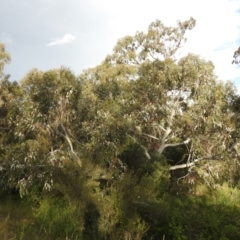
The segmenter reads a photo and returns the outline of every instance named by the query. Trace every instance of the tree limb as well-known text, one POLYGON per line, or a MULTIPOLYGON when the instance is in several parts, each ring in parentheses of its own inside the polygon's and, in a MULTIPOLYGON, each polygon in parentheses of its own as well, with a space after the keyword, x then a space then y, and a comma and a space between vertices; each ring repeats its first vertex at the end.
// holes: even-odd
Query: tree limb
POLYGON ((70 151, 75 158, 79 166, 81 167, 82 165, 81 161, 74 150, 73 147, 71 140, 67 133, 65 128, 62 123, 62 121, 60 124, 64 132, 64 134, 58 131, 57 132, 66 139, 69 145, 70 149, 70 151))
POLYGON ((143 133, 140 135, 146 136, 153 139, 157 140, 161 140, 160 139, 154 136, 147 134, 143 133))
POLYGON ((144 150, 145 151, 145 155, 149 161, 150 159, 151 161, 151 157, 146 148, 141 144, 137 141, 136 140, 136 139, 129 134, 127 134, 133 141, 138 143, 144 150))
POLYGON ((205 157, 198 158, 189 163, 182 164, 173 166, 170 167, 170 170, 174 170, 178 169, 191 167, 195 165, 198 162, 202 160, 221 160, 222 158, 215 156, 203 156, 205 157))
POLYGON ((179 143, 167 144, 165 144, 165 148, 169 147, 173 147, 186 144, 190 142, 192 140, 189 138, 187 139, 183 142, 179 143))

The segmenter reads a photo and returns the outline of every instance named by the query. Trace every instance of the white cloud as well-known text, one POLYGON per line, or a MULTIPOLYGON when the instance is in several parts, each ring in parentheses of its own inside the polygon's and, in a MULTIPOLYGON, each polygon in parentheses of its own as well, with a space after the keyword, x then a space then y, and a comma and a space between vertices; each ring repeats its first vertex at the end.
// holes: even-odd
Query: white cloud
POLYGON ((53 39, 49 44, 48 42, 47 46, 51 46, 62 45, 73 42, 74 41, 76 37, 70 34, 66 34, 61 38, 53 39))

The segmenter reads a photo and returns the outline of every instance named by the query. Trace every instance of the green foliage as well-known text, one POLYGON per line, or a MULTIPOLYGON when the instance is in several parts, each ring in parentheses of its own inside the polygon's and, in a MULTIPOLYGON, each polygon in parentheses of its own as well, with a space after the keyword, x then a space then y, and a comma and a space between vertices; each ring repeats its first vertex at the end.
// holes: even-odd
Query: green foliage
POLYGON ((240 46, 234 53, 233 57, 232 64, 239 64, 239 60, 240 50, 240 46))
POLYGON ((5 46, 4 44, 0 42, 0 77, 3 77, 4 75, 4 68, 5 64, 9 63, 11 59, 10 56, 10 54, 5 50, 5 46))
POLYGON ((44 234, 47 238, 54 239, 62 239, 65 237, 71 237, 72 239, 76 238, 80 239, 83 227, 83 223, 82 225, 78 218, 79 212, 76 212, 74 207, 64 201, 59 199, 55 199, 47 198, 40 202, 40 206, 34 211, 36 212, 34 218, 36 219, 35 224, 39 227, 40 233, 46 233, 44 234))
POLYGON ((213 63, 193 54, 177 59, 177 51, 186 40, 185 33, 195 27, 195 20, 191 17, 188 21, 178 22, 176 27, 166 27, 158 20, 150 24, 146 33, 138 32, 132 36, 127 36, 119 40, 113 50, 100 65, 84 71, 78 78, 67 68, 49 70, 45 72, 34 69, 29 72, 19 84, 10 82, 3 72, 3 66, 11 60, 2 43, 0 45, 0 96, 0 201, 0 239, 97 239, 101 240, 122 239, 165 239, 174 240, 197 239, 240 239, 239 232, 239 153, 240 149, 239 134, 239 98, 232 84, 220 82, 215 76, 213 63), (6 201, 8 195, 11 199, 10 203, 6 201))

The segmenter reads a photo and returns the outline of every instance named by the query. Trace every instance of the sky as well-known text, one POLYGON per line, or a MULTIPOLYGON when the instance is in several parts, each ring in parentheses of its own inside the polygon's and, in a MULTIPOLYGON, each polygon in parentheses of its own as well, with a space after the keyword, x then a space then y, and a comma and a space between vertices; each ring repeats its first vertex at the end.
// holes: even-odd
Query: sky
POLYGON ((101 63, 112 50, 118 39, 128 35, 133 35, 138 31, 146 31, 150 23, 158 19, 168 26, 175 26, 178 20, 186 20, 192 17, 196 19, 196 27, 187 34, 188 41, 180 51, 179 57, 183 56, 190 52, 198 54, 207 60, 211 60, 215 65, 215 72, 220 80, 233 80, 240 93, 240 67, 231 64, 233 54, 240 44, 240 0, 6 0, 1 0, 0 15, 0 42, 4 43, 8 52, 10 52, 12 60, 10 64, 5 67, 5 73, 11 75, 10 80, 21 80, 33 67, 43 71, 64 66, 70 68, 76 75, 80 74, 83 70, 101 63))

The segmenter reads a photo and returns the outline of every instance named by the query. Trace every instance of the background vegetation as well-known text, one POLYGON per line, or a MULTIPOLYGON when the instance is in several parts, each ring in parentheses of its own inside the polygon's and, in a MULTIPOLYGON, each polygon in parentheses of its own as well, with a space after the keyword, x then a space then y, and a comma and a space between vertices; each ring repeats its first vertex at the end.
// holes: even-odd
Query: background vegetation
POLYGON ((191 53, 177 60, 176 53, 186 40, 184 34, 195 27, 195 21, 192 17, 188 21, 178 22, 176 27, 166 27, 158 20, 150 24, 147 32, 138 32, 133 36, 127 36, 119 40, 112 52, 100 65, 84 71, 80 76, 76 76, 67 68, 54 69, 44 72, 34 68, 19 82, 11 82, 8 75, 4 75, 4 65, 10 61, 10 55, 5 51, 4 44, 0 45, 0 229, 0 239, 106 239, 122 239, 126 240, 155 239, 183 240, 240 239, 239 145, 240 98, 231 82, 221 81, 215 76, 213 63, 191 53))

